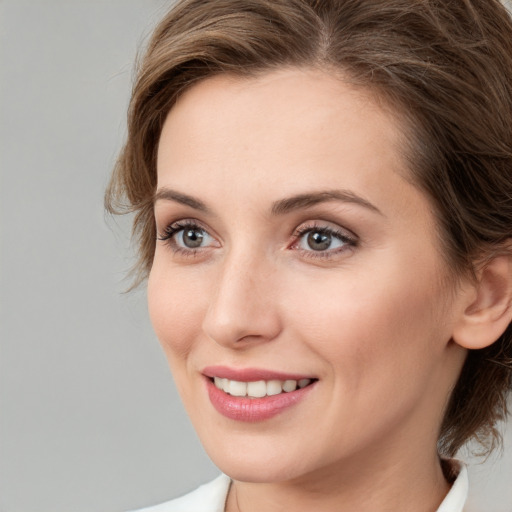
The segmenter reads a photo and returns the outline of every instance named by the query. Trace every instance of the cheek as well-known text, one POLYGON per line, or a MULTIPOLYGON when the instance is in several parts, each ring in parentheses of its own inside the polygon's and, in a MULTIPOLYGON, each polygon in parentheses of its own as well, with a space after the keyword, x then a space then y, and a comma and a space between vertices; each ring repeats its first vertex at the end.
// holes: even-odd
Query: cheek
POLYGON ((159 260, 155 257, 155 262, 149 276, 148 283, 148 308, 151 321, 155 332, 171 364, 186 360, 201 329, 202 319, 207 306, 206 295, 200 280, 176 270, 168 269, 159 264, 159 260))
POLYGON ((346 381, 355 386, 368 375, 390 375, 419 370, 424 371, 425 363, 441 354, 442 344, 438 342, 446 335, 443 331, 442 309, 434 306, 439 300, 441 290, 435 290, 435 274, 415 277, 395 271, 385 272, 385 267, 381 266, 379 274, 340 273, 338 277, 308 282, 295 282, 296 290, 288 290, 287 295, 294 298, 288 304, 297 330, 313 351, 329 361, 333 371, 347 377, 346 381), (299 293, 297 289, 310 290, 307 294, 299 293))

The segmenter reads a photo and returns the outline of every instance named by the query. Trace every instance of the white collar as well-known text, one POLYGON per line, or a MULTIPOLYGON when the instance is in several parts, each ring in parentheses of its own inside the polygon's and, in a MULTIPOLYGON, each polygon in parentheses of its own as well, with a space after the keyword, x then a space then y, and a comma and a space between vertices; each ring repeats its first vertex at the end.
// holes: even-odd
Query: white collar
POLYGON ((437 510, 437 512, 462 512, 467 499, 469 483, 468 482, 468 474, 467 467, 462 463, 453 459, 451 462, 457 472, 458 469, 458 474, 449 492, 437 510))

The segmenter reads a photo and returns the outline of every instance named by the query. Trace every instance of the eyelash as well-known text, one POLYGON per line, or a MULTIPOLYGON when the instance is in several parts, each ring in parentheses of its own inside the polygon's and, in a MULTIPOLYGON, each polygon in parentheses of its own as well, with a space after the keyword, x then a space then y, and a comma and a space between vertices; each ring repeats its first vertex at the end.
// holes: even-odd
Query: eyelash
POLYGON ((183 220, 172 223, 165 228, 163 234, 157 236, 157 239, 166 243, 171 248, 174 253, 190 257, 196 256, 202 248, 194 249, 191 248, 187 249, 179 246, 174 239, 174 236, 180 232, 187 229, 192 230, 199 230, 207 233, 209 232, 194 220, 183 220))
POLYGON ((324 259, 329 259, 341 253, 356 247, 358 243, 357 237, 348 234, 346 232, 315 222, 309 224, 303 225, 296 229, 293 235, 294 239, 295 239, 290 248, 294 248, 300 252, 304 256, 309 258, 324 259), (324 235, 328 235, 337 240, 343 242, 344 246, 334 249, 328 249, 324 251, 317 251, 300 249, 298 246, 302 237, 312 232, 318 233, 324 235))
MULTIPOLYGON (((320 259, 329 259, 338 254, 357 246, 358 242, 357 237, 349 235, 344 231, 329 227, 323 224, 313 222, 302 226, 295 230, 293 234, 294 241, 288 248, 296 250, 306 257, 320 259), (318 251, 301 249, 298 245, 303 237, 310 232, 315 232, 323 235, 327 235, 342 242, 344 246, 334 249, 329 249, 322 251, 318 251)), ((201 251, 205 249, 203 246, 196 249, 192 248, 187 249, 179 246, 174 239, 175 235, 187 229, 202 231, 210 236, 207 230, 194 220, 182 220, 173 223, 167 226, 162 234, 158 235, 157 239, 168 244, 174 253, 190 257, 196 256, 201 251)))

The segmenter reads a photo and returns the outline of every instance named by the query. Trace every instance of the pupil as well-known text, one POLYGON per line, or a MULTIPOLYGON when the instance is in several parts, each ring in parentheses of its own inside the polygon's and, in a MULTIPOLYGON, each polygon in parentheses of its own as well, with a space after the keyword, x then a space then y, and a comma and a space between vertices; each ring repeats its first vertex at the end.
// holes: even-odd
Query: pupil
POLYGON ((310 232, 307 238, 307 241, 310 248, 314 250, 319 251, 328 249, 331 243, 331 235, 325 233, 315 232, 310 232))
POLYGON ((202 243, 204 237, 200 230, 189 229, 183 233, 183 242, 186 247, 191 248, 195 248, 199 247, 202 243))

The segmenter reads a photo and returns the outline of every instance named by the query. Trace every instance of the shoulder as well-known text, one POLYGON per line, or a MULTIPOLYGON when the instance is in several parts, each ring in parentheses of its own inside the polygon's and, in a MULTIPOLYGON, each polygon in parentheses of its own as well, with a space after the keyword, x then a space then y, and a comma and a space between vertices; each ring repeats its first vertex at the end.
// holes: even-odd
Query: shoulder
POLYGON ((131 512, 223 512, 226 498, 229 489, 230 479, 227 475, 222 474, 212 481, 199 487, 190 493, 176 499, 157 505, 137 510, 131 512))

